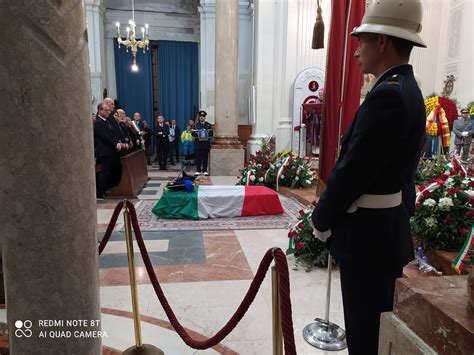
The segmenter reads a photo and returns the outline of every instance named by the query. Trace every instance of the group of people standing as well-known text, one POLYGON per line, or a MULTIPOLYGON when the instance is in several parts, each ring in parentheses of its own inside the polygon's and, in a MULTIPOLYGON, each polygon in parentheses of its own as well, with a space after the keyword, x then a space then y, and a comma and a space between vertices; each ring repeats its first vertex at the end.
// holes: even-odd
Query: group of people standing
POLYGON ((158 116, 154 134, 157 137, 155 141, 157 154, 155 161, 159 164, 160 170, 167 170, 167 163, 169 157, 169 163, 174 165, 174 154, 176 157, 176 161, 179 162, 179 141, 183 144, 184 159, 183 166, 186 167, 196 164, 196 176, 202 175, 208 176, 208 160, 213 132, 211 124, 206 121, 207 115, 206 111, 199 111, 197 123, 190 119, 187 124, 186 129, 182 132, 176 124, 176 119, 166 123, 164 116, 158 116))
POLYGON ((132 119, 126 116, 126 112, 122 109, 116 109, 114 99, 107 98, 99 104, 97 113, 92 114, 94 133, 94 146, 96 162, 100 167, 96 180, 97 198, 104 198, 107 190, 120 184, 122 170, 120 157, 139 149, 145 149, 148 165, 151 165, 151 160, 154 151, 151 137, 155 137, 156 155, 155 161, 159 164, 160 170, 167 170, 167 164, 175 165, 175 160, 179 164, 179 143, 182 142, 184 155, 183 167, 189 167, 196 164, 196 175, 203 175, 208 176, 208 159, 213 132, 212 127, 206 120, 207 112, 199 111, 197 123, 189 119, 186 129, 182 132, 175 120, 166 121, 164 115, 157 116, 154 129, 150 128, 145 120, 141 120, 141 113, 135 112, 132 119))
POLYGON ((103 102, 99 104, 97 113, 92 116, 93 121, 94 139, 94 147, 96 162, 100 167, 96 180, 96 190, 97 198, 104 198, 107 190, 119 184, 122 172, 120 157, 139 149, 150 150, 152 131, 148 126, 146 121, 141 121, 141 114, 137 112, 133 114, 133 120, 126 116, 126 112, 122 109, 115 109, 115 104, 114 100, 110 98, 106 98, 103 102))

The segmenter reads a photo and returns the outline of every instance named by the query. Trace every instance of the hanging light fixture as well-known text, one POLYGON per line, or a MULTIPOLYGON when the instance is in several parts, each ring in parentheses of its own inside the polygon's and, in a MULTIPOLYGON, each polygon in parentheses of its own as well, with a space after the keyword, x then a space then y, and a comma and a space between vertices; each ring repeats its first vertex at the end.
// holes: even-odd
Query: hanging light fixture
POLYGON ((118 48, 121 48, 121 45, 124 45, 128 53, 129 47, 132 53, 133 61, 131 68, 134 72, 138 72, 138 67, 136 63, 136 55, 139 48, 143 49, 143 54, 147 50, 149 50, 149 25, 145 23, 145 27, 141 27, 142 38, 140 40, 136 38, 136 24, 134 14, 134 0, 132 0, 132 19, 129 20, 129 26, 126 27, 127 34, 125 40, 122 39, 120 31, 120 23, 116 21, 117 32, 117 36, 118 48))

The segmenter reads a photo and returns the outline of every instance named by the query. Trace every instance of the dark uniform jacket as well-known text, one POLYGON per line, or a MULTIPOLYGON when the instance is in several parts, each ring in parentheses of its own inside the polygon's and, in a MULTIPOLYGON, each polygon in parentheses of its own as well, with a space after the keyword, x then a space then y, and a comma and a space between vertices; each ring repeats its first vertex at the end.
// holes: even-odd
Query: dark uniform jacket
POLYGON ((101 117, 97 116, 93 126, 94 130, 94 141, 96 153, 96 158, 109 158, 113 157, 118 154, 116 150, 116 146, 120 141, 116 134, 109 120, 104 121, 101 117))
POLYGON ((462 117, 457 119, 454 123, 453 127, 453 131, 455 134, 455 145, 470 145, 472 140, 472 136, 474 133, 474 125, 473 121, 472 121, 469 116, 466 120, 462 117), (463 132, 465 131, 469 132, 469 135, 465 137, 462 136, 462 132, 463 132))
POLYGON ((312 215, 313 224, 319 231, 333 230, 329 242, 331 254, 337 258, 363 266, 389 269, 398 268, 413 259, 413 247, 409 222, 409 214, 413 213, 415 193, 414 177, 425 136, 425 107, 421 92, 415 80, 412 67, 408 65, 400 65, 389 70, 381 76, 360 107, 348 129, 343 136, 340 156, 328 180, 327 187, 312 215), (395 193, 403 189, 403 203, 398 207, 383 209, 373 209, 359 208, 353 213, 346 212, 353 202, 363 194, 381 195, 395 193))
POLYGON ((158 122, 155 128, 155 134, 156 138, 155 143, 158 144, 169 144, 169 137, 168 139, 169 133, 169 127, 164 122, 162 127, 161 128, 159 123, 158 122))
POLYGON ((206 121, 202 124, 199 120, 195 125, 195 129, 192 130, 192 136, 195 137, 195 141, 198 146, 205 148, 210 147, 210 139, 213 135, 212 125, 208 122, 206 121), (200 140, 198 136, 198 131, 203 129, 208 130, 208 135, 209 139, 207 140, 200 140))

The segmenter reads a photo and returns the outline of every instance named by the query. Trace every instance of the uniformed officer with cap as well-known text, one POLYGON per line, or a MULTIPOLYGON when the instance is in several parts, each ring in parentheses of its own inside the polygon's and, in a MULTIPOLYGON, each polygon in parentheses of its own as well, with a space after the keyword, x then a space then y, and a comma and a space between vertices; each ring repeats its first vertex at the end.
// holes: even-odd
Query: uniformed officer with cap
POLYGON ((427 47, 420 36, 422 15, 422 5, 420 0, 377 0, 369 5, 360 26, 350 34, 358 39, 359 45, 354 55, 358 60, 363 73, 372 74, 376 77, 375 84, 368 94, 343 137, 340 156, 328 180, 326 189, 312 215, 315 236, 324 241, 328 239, 330 252, 339 261, 347 341, 350 354, 377 354, 380 313, 392 310, 395 280, 402 276, 402 269, 414 256, 409 220, 409 215, 413 213, 415 196, 414 177, 425 136, 425 109, 423 97, 415 79, 412 67, 408 64, 412 46, 427 47))
POLYGON ((469 157, 470 148, 474 131, 474 124, 469 116, 469 108, 465 108, 461 110, 461 117, 455 121, 453 127, 453 131, 455 135, 455 139, 456 153, 461 156, 461 160, 467 161, 469 157))
POLYGON ((208 161, 210 149, 210 140, 213 135, 212 125, 205 120, 207 115, 206 111, 200 110, 198 114, 198 119, 195 125, 195 129, 192 130, 192 134, 195 138, 195 149, 196 167, 196 171, 195 176, 203 175, 208 177, 208 161))

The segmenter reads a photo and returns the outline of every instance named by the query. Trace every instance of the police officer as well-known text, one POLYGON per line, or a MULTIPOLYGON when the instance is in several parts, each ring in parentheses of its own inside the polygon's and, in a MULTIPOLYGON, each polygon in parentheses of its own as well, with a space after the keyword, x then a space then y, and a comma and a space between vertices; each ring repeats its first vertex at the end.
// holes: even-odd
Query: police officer
POLYGON ((461 110, 461 117, 455 121, 453 127, 453 131, 455 134, 455 139, 456 153, 461 156, 461 160, 467 161, 469 157, 470 147, 472 139, 472 135, 474 134, 474 124, 469 116, 469 108, 465 108, 461 110), (460 154, 462 150, 462 155, 460 154))
POLYGON ((367 95, 343 137, 340 156, 328 180, 326 189, 312 215, 315 236, 321 240, 328 241, 330 252, 339 262, 347 342, 350 354, 377 354, 380 313, 392 310, 395 280, 401 276, 403 267, 414 257, 408 213, 414 208, 414 177, 424 139, 425 121, 425 111, 423 98, 414 76, 413 69, 408 63, 413 46, 426 47, 420 35, 422 15, 422 0, 378 0, 368 6, 361 25, 350 34, 358 39, 359 45, 354 54, 364 74, 373 74, 376 78, 374 86, 367 95), (392 122, 397 122, 395 131, 392 122))
POLYGON ((198 114, 198 120, 195 125, 195 129, 192 130, 192 134, 195 138, 195 147, 196 171, 195 176, 203 175, 207 176, 209 175, 207 171, 208 166, 208 162, 210 147, 210 140, 213 135, 212 125, 206 121, 207 112, 201 110, 198 114))

